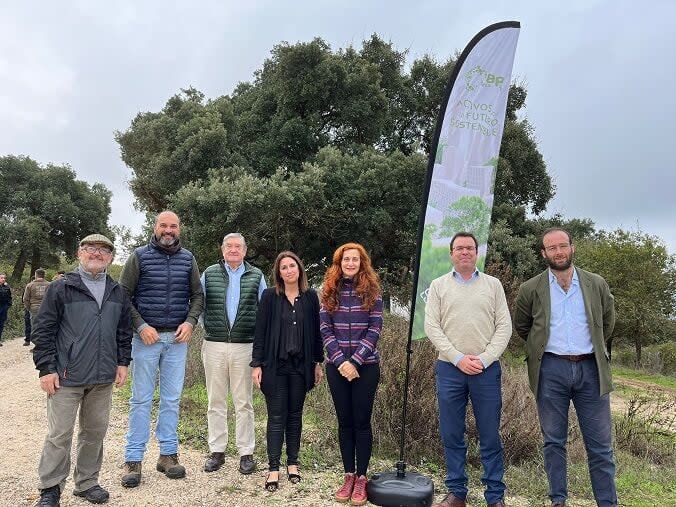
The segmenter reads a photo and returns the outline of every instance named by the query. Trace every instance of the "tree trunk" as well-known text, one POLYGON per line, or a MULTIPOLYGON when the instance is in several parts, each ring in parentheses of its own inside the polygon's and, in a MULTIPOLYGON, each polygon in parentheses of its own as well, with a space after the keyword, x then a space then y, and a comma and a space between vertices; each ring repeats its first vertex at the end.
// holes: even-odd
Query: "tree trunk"
POLYGON ((20 282, 28 257, 28 252, 23 247, 20 251, 15 263, 12 274, 11 279, 16 282, 20 282))
POLYGON ((31 281, 34 277, 35 271, 40 267, 41 257, 41 253, 39 247, 34 247, 32 253, 31 265, 30 274, 31 281))
POLYGON ((389 293, 389 291, 383 291, 382 295, 383 303, 383 309, 388 312, 392 311, 391 310, 391 297, 389 293))
POLYGON ((641 366, 642 354, 642 349, 641 336, 640 332, 636 334, 634 339, 636 354, 636 366, 639 367, 641 366))

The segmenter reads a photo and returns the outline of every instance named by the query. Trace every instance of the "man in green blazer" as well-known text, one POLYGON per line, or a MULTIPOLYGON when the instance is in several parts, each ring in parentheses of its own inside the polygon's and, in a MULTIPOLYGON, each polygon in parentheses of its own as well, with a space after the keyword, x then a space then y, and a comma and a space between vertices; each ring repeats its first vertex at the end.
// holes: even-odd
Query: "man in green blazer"
POLYGON ((553 228, 545 231, 542 237, 541 254, 550 268, 520 285, 513 323, 517 332, 526 342, 529 382, 535 396, 544 442, 544 460, 549 482, 552 507, 564 507, 567 496, 566 465, 566 449, 569 404, 573 402, 586 448, 593 492, 598 506, 616 506, 615 466, 613 457, 609 391, 613 390, 607 345, 615 324, 614 301, 607 284, 601 276, 573 266, 575 248, 569 233, 563 229, 553 228))

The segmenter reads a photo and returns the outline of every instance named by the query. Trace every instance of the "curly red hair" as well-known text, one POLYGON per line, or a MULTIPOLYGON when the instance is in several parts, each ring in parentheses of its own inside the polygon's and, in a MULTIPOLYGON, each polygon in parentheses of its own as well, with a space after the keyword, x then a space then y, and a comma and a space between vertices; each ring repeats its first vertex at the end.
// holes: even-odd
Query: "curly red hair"
POLYGON ((333 313, 338 309, 339 305, 340 289, 339 291, 340 282, 343 276, 341 265, 342 258, 346 250, 354 249, 358 250, 360 258, 360 266, 359 270, 353 279, 356 293, 362 299, 362 308, 366 310, 371 310, 381 293, 379 278, 372 266, 370 258, 364 247, 360 244, 356 243, 347 243, 342 245, 334 252, 331 265, 327 270, 324 277, 321 299, 322 304, 329 312, 333 313))

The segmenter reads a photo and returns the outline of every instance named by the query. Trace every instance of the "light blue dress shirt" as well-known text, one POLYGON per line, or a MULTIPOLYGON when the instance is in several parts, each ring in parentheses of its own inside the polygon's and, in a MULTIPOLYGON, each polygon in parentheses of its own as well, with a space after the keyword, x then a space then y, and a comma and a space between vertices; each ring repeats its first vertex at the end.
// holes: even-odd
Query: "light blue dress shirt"
MULTIPOLYGON (((244 263, 241 263, 237 268, 233 269, 226 263, 224 263, 229 279, 225 303, 225 310, 231 327, 234 326, 240 299, 241 282, 241 278, 245 271, 244 263)), ((259 302, 263 292, 267 287, 264 275, 261 279, 258 290, 258 296, 259 302)), ((205 278, 205 274, 203 273, 200 278, 201 284, 204 292, 206 295, 205 278)))
POLYGON ((579 355, 594 352, 581 288, 577 272, 574 269, 571 285, 566 293, 558 283, 554 274, 549 270, 551 309, 549 340, 545 348, 546 352, 562 355, 579 355))
POLYGON ((464 279, 463 276, 454 269, 452 269, 452 274, 453 278, 461 284, 466 285, 464 284, 469 284, 476 280, 479 276, 479 270, 475 268, 475 269, 470 278, 467 280, 464 279))
MULTIPOLYGON (((452 269, 452 276, 459 284, 466 285, 473 283, 479 276, 479 270, 477 269, 473 272, 471 277, 469 279, 465 280, 461 274, 454 269, 452 269)), ((465 356, 464 354, 461 354, 453 364, 456 366, 465 356)), ((482 363, 485 369, 485 365, 482 359, 482 363)))

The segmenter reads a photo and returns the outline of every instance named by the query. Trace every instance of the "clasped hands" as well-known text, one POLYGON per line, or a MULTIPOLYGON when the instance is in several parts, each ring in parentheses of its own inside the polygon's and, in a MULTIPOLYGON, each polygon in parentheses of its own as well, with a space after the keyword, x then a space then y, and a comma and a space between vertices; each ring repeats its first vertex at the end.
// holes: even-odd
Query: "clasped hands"
POLYGON ((357 369, 354 364, 349 361, 344 361, 338 368, 339 373, 349 381, 359 378, 359 374, 357 369))
POLYGON ((458 362, 457 367, 464 373, 470 375, 475 375, 483 372, 484 366, 479 356, 467 354, 458 362))

